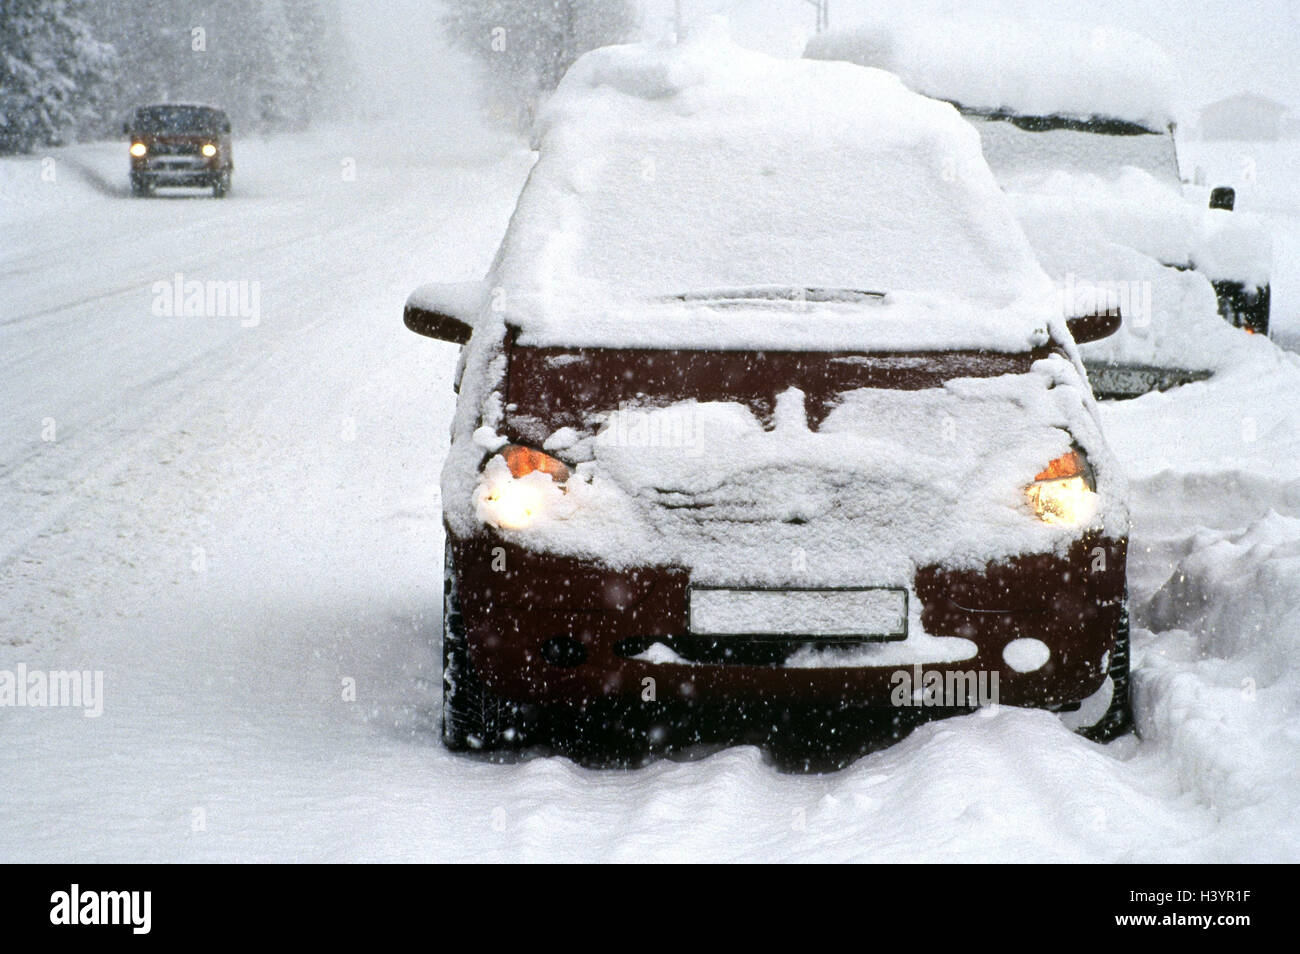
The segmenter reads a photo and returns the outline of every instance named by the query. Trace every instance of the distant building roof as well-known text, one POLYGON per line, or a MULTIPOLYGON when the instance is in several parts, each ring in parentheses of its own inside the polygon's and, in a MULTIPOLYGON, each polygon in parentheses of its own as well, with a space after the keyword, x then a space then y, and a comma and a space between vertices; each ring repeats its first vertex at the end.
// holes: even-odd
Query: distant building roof
POLYGON ((1271 111, 1280 115, 1291 110, 1283 104, 1269 98, 1250 93, 1238 93, 1202 106, 1201 113, 1222 108, 1249 108, 1266 111, 1271 111))
POLYGON ((1199 112, 1199 128, 1203 138, 1219 140, 1274 140, 1289 130, 1283 130, 1283 119, 1290 111, 1289 107, 1266 97, 1250 93, 1239 93, 1205 105, 1199 112))

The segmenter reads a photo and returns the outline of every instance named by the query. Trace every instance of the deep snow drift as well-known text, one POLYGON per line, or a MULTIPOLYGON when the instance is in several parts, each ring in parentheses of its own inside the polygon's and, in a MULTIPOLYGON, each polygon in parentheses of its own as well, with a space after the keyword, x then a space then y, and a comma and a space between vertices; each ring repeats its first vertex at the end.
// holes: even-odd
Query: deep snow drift
POLYGON ((0 510, 0 666, 103 671, 104 715, 91 719, 74 710, 0 707, 0 858, 7 860, 701 859, 1044 860, 1297 860, 1300 848, 1294 605, 1300 602, 1295 550, 1300 503, 1292 466, 1300 447, 1295 359, 1268 352, 1230 377, 1105 408, 1102 415, 1134 484, 1133 592, 1137 615, 1138 717, 1145 735, 1102 747, 1073 736, 1049 713, 1005 709, 933 725, 831 777, 783 777, 747 747, 631 773, 586 771, 560 759, 501 766, 448 755, 437 742, 441 531, 436 477, 446 446, 455 352, 402 329, 400 303, 422 281, 475 279, 485 271, 532 158, 515 142, 404 130, 351 130, 238 144, 238 176, 230 199, 128 199, 121 143, 55 151, 56 181, 41 181, 41 159, 0 161, 4 245, 0 249, 3 506, 0 510), (154 316, 151 286, 180 272, 190 278, 261 282, 261 321, 154 316))

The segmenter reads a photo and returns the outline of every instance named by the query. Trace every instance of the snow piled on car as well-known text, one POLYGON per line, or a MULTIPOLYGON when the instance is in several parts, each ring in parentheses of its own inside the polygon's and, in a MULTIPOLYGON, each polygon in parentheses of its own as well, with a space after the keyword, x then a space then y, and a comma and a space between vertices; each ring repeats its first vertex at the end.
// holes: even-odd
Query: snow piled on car
POLYGON ((1100 117, 1130 121, 1154 130, 1162 129, 1175 119, 1179 81, 1171 58, 1157 45, 1136 33, 1105 26, 1044 20, 954 19, 909 15, 895 16, 892 12, 889 19, 854 28, 827 32, 809 40, 804 56, 822 60, 842 60, 895 73, 913 90, 960 104, 964 108, 1035 116, 1100 117))
POLYGON ((1080 347, 1089 368, 1116 364, 1212 373, 1230 365, 1248 344, 1219 317, 1211 280, 1267 285, 1272 256, 1269 236, 1254 217, 1204 208, 1184 198, 1170 125, 1178 112, 1169 57, 1156 45, 1140 36, 1114 29, 1048 21, 975 21, 907 16, 812 38, 804 56, 821 60, 840 60, 894 71, 911 89, 958 104, 967 112, 1125 121, 1151 130, 1148 134, 1114 135, 1078 129, 1023 130, 1008 120, 970 114, 987 159, 1048 274, 1057 282, 1065 311, 1084 314, 1094 302, 1117 304, 1125 319, 1119 331, 1107 340, 1080 347))
MULTIPOLYGON (((1065 358, 1054 356, 1036 363, 1028 374, 955 379, 940 387, 912 390, 866 388, 849 391, 815 432, 807 426, 803 394, 792 388, 778 395, 773 425, 766 429, 748 408, 736 403, 683 401, 668 407, 628 406, 603 411, 599 432, 562 451, 578 467, 562 495, 523 531, 499 530, 508 540, 516 534, 532 549, 577 555, 615 567, 686 566, 697 584, 768 586, 881 584, 909 585, 917 565, 980 569, 991 559, 1064 550, 1089 527, 1117 539, 1128 532, 1122 479, 1081 398, 1079 374, 1065 358), (1053 527, 1034 517, 1023 490, 1049 461, 1070 451, 1072 439, 1080 441, 1097 471, 1100 509, 1082 527, 1053 527), (671 439, 647 440, 637 435, 660 435, 671 439)), ((445 495, 453 528, 462 536, 478 531, 460 498, 445 495)), ((493 490, 494 476, 488 473, 476 492, 479 497, 493 490)))
POLYGON ((577 61, 541 114, 536 132, 540 156, 516 210, 493 272, 494 314, 521 329, 524 344, 763 348, 801 333, 800 347, 952 347, 954 343, 1008 352, 1041 344, 1051 311, 1051 288, 982 157, 978 137, 950 106, 914 94, 887 73, 841 64, 775 59, 738 48, 714 24, 678 46, 632 45, 598 49, 577 61), (709 291, 757 287, 884 292, 877 304, 853 308, 813 295, 802 301, 797 330, 779 309, 710 303, 709 291))
MULTIPOLYGON (((503 442, 506 323, 519 329, 518 345, 882 351, 981 349, 1022 353, 1048 342, 1048 324, 1060 318, 1059 301, 978 152, 978 137, 951 107, 909 92, 889 75, 844 64, 778 60, 741 50, 713 31, 677 47, 627 46, 597 50, 576 63, 539 122, 540 153, 485 287, 495 289, 467 350, 459 411, 442 485, 447 521, 462 538, 480 531, 494 475, 479 473, 483 457, 503 442), (731 290, 773 285, 881 289, 884 298, 758 298, 731 290)), ((1077 438, 1104 481, 1095 526, 1122 537, 1127 520, 1116 473, 1085 404, 1086 389, 1072 361, 1055 355, 1024 374, 948 381, 941 389, 850 392, 816 431, 809 429, 801 392, 785 390, 770 429, 743 405, 686 401, 670 409, 644 405, 592 409, 595 435, 562 451, 578 467, 561 502, 526 530, 529 548, 599 559, 611 565, 686 565, 703 581, 779 585, 795 582, 791 568, 774 565, 769 555, 804 547, 822 582, 860 580, 864 571, 897 582, 928 561, 972 568, 1009 554, 1063 550, 1078 534, 1036 520, 1023 488, 1077 438), (681 430, 648 417, 687 417, 693 446, 647 446, 618 439, 620 433, 681 430)), ((536 442, 559 454, 551 435, 536 442)))
POLYGON ((1135 233, 1153 221, 1135 206, 1101 200, 1091 203, 1084 189, 1072 194, 1017 192, 1009 195, 1023 229, 1034 244, 1044 269, 1058 282, 1063 311, 1083 315, 1097 308, 1118 307, 1124 321, 1113 336, 1078 347, 1087 364, 1139 365, 1210 371, 1225 369, 1262 345, 1220 318, 1213 287, 1202 272, 1170 267, 1113 236, 1130 223, 1135 233))

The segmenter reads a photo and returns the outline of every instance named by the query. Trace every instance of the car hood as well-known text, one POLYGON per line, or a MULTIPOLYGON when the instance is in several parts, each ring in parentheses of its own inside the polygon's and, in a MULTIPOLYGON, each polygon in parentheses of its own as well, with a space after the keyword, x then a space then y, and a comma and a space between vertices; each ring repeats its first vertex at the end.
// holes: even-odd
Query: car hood
MULTIPOLYGON (((1117 537, 1127 532, 1122 485, 1085 401, 1078 375, 1070 361, 1055 355, 1035 362, 1027 373, 955 380, 922 389, 865 388, 848 391, 815 430, 810 426, 805 393, 794 387, 780 391, 768 421, 742 403, 723 401, 628 402, 601 415, 598 426, 586 432, 561 427, 543 442, 547 451, 573 463, 574 473, 541 520, 523 531, 494 531, 531 549, 592 559, 614 567, 657 565, 688 568, 695 582, 722 585, 906 585, 919 565, 973 568, 1017 554, 1061 550, 1077 539, 1083 528, 1058 528, 1042 523, 1028 510, 1023 489, 1044 466, 1077 443, 1093 461, 1103 506, 1087 526, 1117 537)), ((444 473, 444 502, 454 531, 472 535, 484 529, 476 503, 490 480, 478 471, 485 454, 502 441, 489 426, 459 437, 444 473)))

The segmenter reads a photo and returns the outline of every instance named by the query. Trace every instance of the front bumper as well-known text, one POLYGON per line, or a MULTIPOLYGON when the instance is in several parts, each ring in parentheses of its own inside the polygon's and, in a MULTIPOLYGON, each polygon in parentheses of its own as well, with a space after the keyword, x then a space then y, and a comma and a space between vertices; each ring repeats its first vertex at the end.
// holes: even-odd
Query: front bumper
POLYGON ((206 186, 212 185, 230 171, 230 167, 221 163, 218 159, 209 160, 202 157, 147 157, 141 160, 133 160, 131 170, 132 179, 139 182, 165 187, 206 186))
MULTIPOLYGON (((657 566, 616 572, 591 562, 533 552, 487 533, 464 541, 449 538, 471 661, 480 679, 497 695, 512 702, 584 705, 612 697, 645 698, 648 690, 660 701, 712 702, 778 702, 889 707, 898 703, 899 670, 906 670, 916 686, 936 678, 950 686, 975 674, 996 675, 996 702, 1011 705, 1067 709, 1099 689, 1107 676, 1107 659, 1122 628, 1125 610, 1126 540, 1087 535, 1074 542, 1065 555, 1032 554, 989 565, 977 573, 927 566, 916 570, 909 595, 919 607, 919 623, 928 636, 959 637, 975 644, 975 655, 958 661, 908 664, 796 667, 777 661, 709 661, 692 652, 688 618, 689 571, 657 566), (1051 651, 1047 662, 1030 672, 1015 671, 1002 657, 1007 644, 1018 639, 1040 640, 1051 651), (657 641, 692 657, 663 663, 635 657, 657 641)), ((809 641, 790 640, 791 651, 809 641)))

